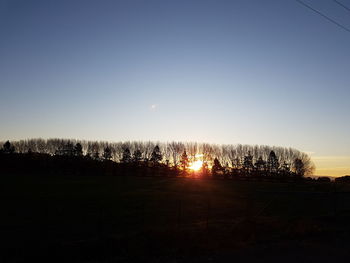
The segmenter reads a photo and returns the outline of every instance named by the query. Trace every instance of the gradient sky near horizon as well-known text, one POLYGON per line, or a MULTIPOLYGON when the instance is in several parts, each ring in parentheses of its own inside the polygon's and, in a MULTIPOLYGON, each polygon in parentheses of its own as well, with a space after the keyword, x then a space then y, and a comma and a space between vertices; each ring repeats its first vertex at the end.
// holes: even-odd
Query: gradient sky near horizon
MULTIPOLYGON (((260 144, 292 147, 310 153, 317 167, 316 174, 334 176, 350 174, 350 33, 335 25, 293 0, 251 0, 224 1, 214 0, 104 1, 0 0, 0 140, 32 138, 51 138, 55 137, 118 141, 122 140, 193 141, 227 144, 260 144)), ((350 12, 331 0, 304 0, 309 4, 350 29, 350 12)), ((350 0, 341 0, 343 4, 350 7, 350 0)))

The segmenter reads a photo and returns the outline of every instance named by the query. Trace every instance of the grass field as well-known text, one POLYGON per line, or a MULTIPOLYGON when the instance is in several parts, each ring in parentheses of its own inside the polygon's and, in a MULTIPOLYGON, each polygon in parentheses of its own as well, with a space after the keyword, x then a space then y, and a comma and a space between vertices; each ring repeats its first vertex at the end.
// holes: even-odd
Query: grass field
POLYGON ((59 262, 220 262, 260 260, 259 262, 283 261, 288 262, 300 261, 309 262, 347 261, 350 254, 346 251, 350 243, 350 194, 344 193, 349 190, 347 185, 336 185, 329 183, 289 183, 253 182, 175 178, 127 177, 90 177, 76 176, 64 177, 2 176, 1 190, 2 210, 1 216, 2 262, 28 262, 29 260, 59 262))

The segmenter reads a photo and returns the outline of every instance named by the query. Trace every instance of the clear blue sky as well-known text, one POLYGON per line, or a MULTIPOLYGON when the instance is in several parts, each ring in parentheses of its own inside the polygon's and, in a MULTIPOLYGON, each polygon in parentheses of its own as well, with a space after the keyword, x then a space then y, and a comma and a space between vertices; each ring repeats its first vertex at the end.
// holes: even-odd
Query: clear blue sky
MULTIPOLYGON (((56 137, 104 140, 155 140, 166 141, 179 140, 234 144, 239 143, 289 146, 310 152, 317 158, 342 156, 348 162, 347 170, 350 166, 350 147, 350 34, 292 0, 190 1, 145 0, 103 1, 0 0, 0 140, 38 137, 49 138, 56 137)), ((350 28, 350 12, 330 0, 304 0, 309 4, 350 28)), ((345 4, 350 7, 350 0, 341 0, 345 4)))

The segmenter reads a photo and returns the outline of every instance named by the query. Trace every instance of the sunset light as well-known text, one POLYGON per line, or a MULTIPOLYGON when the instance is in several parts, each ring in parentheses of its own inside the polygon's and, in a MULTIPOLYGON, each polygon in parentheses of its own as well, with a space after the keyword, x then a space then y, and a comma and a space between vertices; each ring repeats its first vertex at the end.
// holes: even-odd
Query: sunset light
POLYGON ((194 171, 199 171, 203 164, 203 161, 199 160, 195 160, 197 161, 192 162, 189 167, 189 169, 193 170, 194 171))
POLYGON ((225 0, 104 0, 100 1, 74 0, 0 0, 0 168, 2 211, 0 222, 2 262, 58 261, 73 262, 228 262, 293 262, 297 259, 310 262, 349 262, 350 222, 350 0, 233 1, 225 0))

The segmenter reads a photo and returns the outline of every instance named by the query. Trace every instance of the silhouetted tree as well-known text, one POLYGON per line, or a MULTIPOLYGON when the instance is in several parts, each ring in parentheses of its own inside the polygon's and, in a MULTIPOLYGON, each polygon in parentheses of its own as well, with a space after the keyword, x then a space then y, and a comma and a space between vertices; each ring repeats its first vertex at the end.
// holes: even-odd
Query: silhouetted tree
POLYGON ((317 180, 318 182, 329 183, 331 182, 331 179, 329 177, 321 176, 323 177, 318 177, 317 180))
POLYGON ((106 146, 103 153, 102 158, 103 156, 104 160, 110 160, 112 157, 112 153, 111 148, 110 148, 107 146, 106 146))
MULTIPOLYGON (((308 175, 312 175, 314 173, 315 167, 315 166, 311 160, 310 156, 304 153, 300 153, 300 155, 298 157, 301 161, 303 165, 303 169, 301 171, 304 173, 299 173, 303 176, 308 175)), ((300 169, 295 169, 296 171, 300 169)), ((296 168, 298 167, 293 167, 296 168)))
POLYGON ((279 168, 279 162, 274 151, 271 151, 268 158, 267 163, 267 167, 269 172, 272 173, 277 173, 279 168))
POLYGON ((152 152, 151 159, 151 163, 152 161, 154 165, 156 165, 160 163, 163 157, 162 158, 162 154, 158 145, 156 145, 153 150, 152 152))
POLYGON ((203 155, 203 161, 208 163, 212 161, 213 160, 214 152, 212 145, 211 145, 207 143, 204 143, 200 145, 201 151, 203 155))
POLYGON ((171 142, 168 146, 172 160, 174 166, 176 170, 179 162, 180 157, 181 159, 181 154, 184 147, 183 143, 177 142, 171 142))
POLYGON ((209 168, 207 162, 203 162, 202 166, 200 170, 201 176, 206 177, 210 176, 209 175, 209 168))
POLYGON ((241 167, 241 162, 240 158, 237 157, 233 159, 232 162, 232 167, 235 169, 240 169, 241 167))
POLYGON ((189 160, 187 154, 185 149, 181 156, 180 162, 182 170, 186 172, 188 167, 189 167, 189 160))
POLYGON ((93 157, 93 153, 94 153, 93 147, 91 143, 88 143, 87 147, 86 156, 87 158, 91 158, 93 157))
POLYGON ((149 141, 149 142, 144 143, 143 148, 144 160, 146 161, 150 161, 151 157, 152 157, 152 153, 154 149, 155 146, 154 143, 149 141))
POLYGON ((304 164, 302 160, 298 158, 296 158, 294 162, 294 165, 295 173, 297 177, 301 177, 304 176, 305 172, 305 168, 304 164))
POLYGON ((100 159, 100 155, 98 150, 97 149, 93 152, 92 157, 94 160, 99 160, 100 159))
POLYGON ((60 146, 59 149, 56 150, 55 155, 70 156, 76 155, 75 154, 75 148, 72 142, 71 141, 67 141, 64 145, 60 146))
POLYGON ((243 167, 246 174, 250 174, 253 170, 254 168, 253 161, 253 157, 250 152, 251 151, 248 151, 248 155, 244 156, 244 158, 243 167))
POLYGON ((83 151, 82 146, 80 143, 77 143, 74 148, 74 152, 76 156, 81 156, 83 155, 83 151))
POLYGON ((140 164, 140 163, 142 160, 142 154, 140 150, 138 149, 135 151, 134 151, 132 159, 132 162, 135 164, 140 164))
POLYGON ((281 166, 281 175, 284 176, 289 176, 290 174, 290 164, 285 161, 284 161, 282 165, 281 166))
POLYGON ((131 161, 131 154, 129 148, 125 148, 123 154, 122 161, 121 159, 122 163, 130 163, 131 161))
MULTIPOLYGON (((242 175, 246 172, 251 172, 253 159, 255 161, 254 166, 254 170, 258 174, 267 174, 275 176, 294 175, 298 174, 304 176, 312 174, 315 168, 313 163, 308 155, 297 150, 290 148, 250 145, 215 145, 206 143, 182 142, 161 143, 156 145, 162 152, 154 151, 156 144, 152 142, 105 142, 64 139, 60 139, 56 138, 47 140, 38 138, 11 142, 10 147, 1 147, 0 152, 9 152, 27 153, 30 148, 33 153, 52 154, 67 156, 78 156, 86 151, 86 156, 97 161, 103 159, 104 149, 108 146, 111 151, 112 160, 116 162, 125 162, 129 163, 140 159, 139 153, 136 151, 139 149, 141 153, 141 161, 151 161, 155 163, 159 162, 158 154, 162 155, 162 162, 165 159, 168 166, 172 165, 176 168, 179 164, 187 171, 190 161, 195 161, 197 154, 201 154, 201 159, 211 167, 215 158, 225 167, 225 171, 231 171, 231 175, 238 176, 242 175), (185 163, 181 163, 182 155, 186 148, 187 159, 185 163), (303 164, 303 169, 300 168, 296 159, 300 159, 303 164), (125 152, 126 147, 129 149, 129 153, 125 152), (287 163, 290 166, 288 171, 287 163), (132 158, 130 152, 133 154, 132 158)), ((4 140, 0 145, 6 144, 4 140)))
POLYGON ((2 152, 6 154, 11 154, 15 152, 15 147, 8 141, 6 141, 3 146, 2 152))
POLYGON ((221 170, 223 169, 221 164, 219 160, 217 159, 219 158, 215 158, 214 161, 212 168, 212 174, 215 178, 216 177, 220 174, 218 173, 223 171, 221 170))
POLYGON ((260 174, 264 172, 265 172, 266 168, 266 161, 263 160, 262 156, 260 156, 257 160, 255 164, 255 166, 259 174, 260 174))

